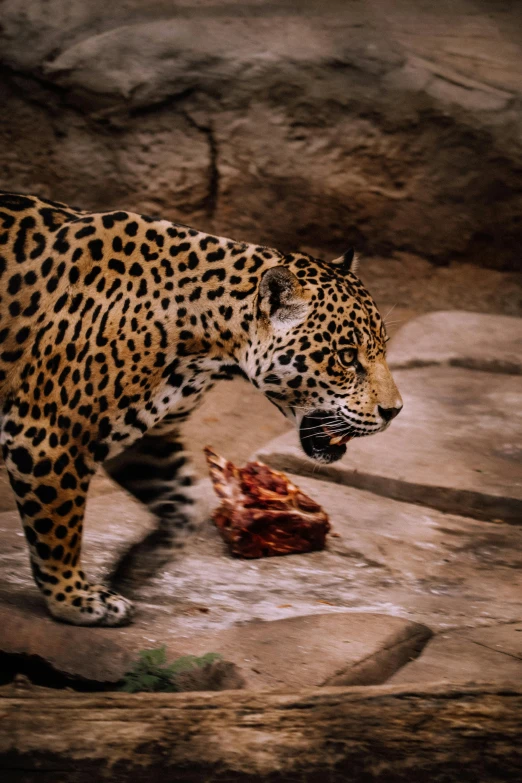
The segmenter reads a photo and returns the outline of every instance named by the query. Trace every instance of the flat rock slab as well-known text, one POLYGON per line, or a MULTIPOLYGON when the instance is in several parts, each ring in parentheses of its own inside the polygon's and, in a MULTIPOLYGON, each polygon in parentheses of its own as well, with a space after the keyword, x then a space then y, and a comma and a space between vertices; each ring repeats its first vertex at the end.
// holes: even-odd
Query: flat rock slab
POLYGON ((328 685, 361 685, 380 684, 404 664, 417 657, 433 633, 425 626, 396 617, 377 614, 359 613, 338 613, 296 617, 268 622, 249 623, 231 628, 209 636, 192 640, 191 650, 200 655, 210 650, 220 653, 225 659, 235 663, 247 687, 255 689, 282 688, 300 689, 328 685))
POLYGON ((390 684, 400 684, 438 682, 457 683, 461 682, 484 681, 489 679, 522 682, 522 623, 515 623, 441 634, 433 639, 424 650, 421 658, 408 664, 395 673, 390 680, 390 684))
POLYGON ((258 452, 259 459, 277 468, 357 487, 398 499, 430 506, 448 512, 468 515, 478 519, 522 523, 522 377, 436 366, 426 368, 396 371, 395 377, 404 400, 404 409, 387 431, 374 437, 355 439, 349 443, 346 455, 340 463, 319 467, 304 456, 294 431, 271 442, 258 452))
MULTIPOLYGON (((234 664, 235 684, 254 689, 301 688, 329 685, 366 685, 382 683, 403 665, 419 655, 433 633, 425 626, 397 617, 363 613, 313 615, 266 622, 245 623, 223 631, 174 641, 168 645, 167 657, 169 661, 186 654, 204 655, 209 652, 218 653, 225 660, 234 664)), ((3 630, 2 652, 32 660, 43 661, 55 672, 73 681, 86 681, 107 684, 118 682, 132 666, 140 650, 160 646, 161 630, 159 623, 146 631, 138 626, 119 630, 99 628, 72 628, 38 615, 27 622, 27 607, 7 607, 0 604, 0 620, 3 630)))
POLYGON ((436 311, 416 318, 401 328, 392 341, 388 356, 390 367, 397 369, 405 369, 433 365, 446 365, 499 373, 522 374, 522 319, 507 316, 482 314, 462 311, 436 311))
POLYGON ((112 629, 74 627, 54 621, 48 616, 36 592, 15 596, 0 595, 0 623, 2 630, 0 645, 0 653, 2 657, 2 680, 10 670, 24 672, 33 679, 41 684, 47 684, 58 675, 74 681, 91 681, 101 684, 118 682, 122 676, 132 665, 132 661, 137 655, 137 649, 129 648, 122 637, 123 628, 112 634, 112 629))
MULTIPOLYGON (((212 523, 206 522, 181 556, 161 570, 156 577, 134 593, 141 606, 157 617, 159 638, 170 644, 184 636, 224 629, 242 621, 275 619, 328 612, 359 611, 392 614, 439 629, 522 619, 522 529, 505 524, 480 522, 397 501, 338 484, 292 475, 291 479, 327 510, 333 527, 324 552, 251 560, 232 558, 212 523)), ((207 494, 209 508, 216 502, 208 482, 200 483, 201 496, 207 494)))
MULTIPOLYGON (((232 558, 208 516, 216 500, 208 480, 199 485, 203 524, 185 547, 146 584, 133 586, 137 607, 135 624, 120 629, 82 628, 61 625, 48 618, 30 574, 27 555, 15 514, 0 515, 7 544, 0 566, 4 586, 0 593, 0 651, 37 657, 69 676, 104 682, 117 682, 139 650, 166 645, 171 658, 190 653, 219 652, 242 667, 246 680, 264 688, 293 675, 294 661, 322 657, 329 666, 323 680, 378 652, 375 614, 392 616, 388 626, 385 617, 378 621, 386 632, 383 643, 387 647, 394 618, 438 630, 522 621, 522 530, 510 525, 479 522, 400 502, 341 485, 295 476, 291 479, 326 508, 333 526, 326 551, 252 561, 232 558), (307 653, 307 634, 289 633, 287 655, 282 644, 277 671, 262 636, 278 639, 267 626, 273 621, 330 614, 328 633, 317 633, 307 653), (358 656, 344 659, 346 639, 371 642, 370 648, 351 647, 358 656), (253 658, 256 644, 261 668, 246 670, 244 658, 253 658), (373 616, 369 622, 359 619, 362 613, 373 616), (345 633, 349 623, 354 630, 351 636, 345 633)), ((89 499, 87 510, 85 564, 91 579, 108 574, 128 545, 150 531, 150 517, 122 491, 89 499)), ((385 654, 386 667, 397 666, 396 649, 385 654)), ((353 676, 369 676, 363 666, 353 676)))

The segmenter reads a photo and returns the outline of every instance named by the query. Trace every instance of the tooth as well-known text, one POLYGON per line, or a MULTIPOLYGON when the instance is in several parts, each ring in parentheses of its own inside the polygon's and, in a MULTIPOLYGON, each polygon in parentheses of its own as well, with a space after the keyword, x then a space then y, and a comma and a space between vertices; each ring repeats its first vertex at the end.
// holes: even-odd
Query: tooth
POLYGON ((330 445, 336 445, 340 443, 343 439, 342 436, 335 436, 337 437, 332 437, 330 440, 330 445))

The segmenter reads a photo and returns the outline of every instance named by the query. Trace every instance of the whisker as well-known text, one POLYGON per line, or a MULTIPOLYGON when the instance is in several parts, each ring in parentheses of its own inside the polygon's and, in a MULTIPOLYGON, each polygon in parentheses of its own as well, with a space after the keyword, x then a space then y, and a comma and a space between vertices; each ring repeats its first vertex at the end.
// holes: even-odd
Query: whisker
POLYGON ((390 315, 397 305, 397 303, 395 303, 388 311, 384 317, 382 319, 386 324, 386 320, 388 317, 390 315))
POLYGON ((321 431, 309 433, 303 436, 305 438, 312 438, 325 439, 338 436, 344 437, 346 436, 360 434, 368 434, 380 429, 380 425, 376 423, 366 425, 366 427, 362 427, 344 424, 344 426, 328 427, 328 432, 321 431))
POLYGON ((339 425, 332 421, 332 422, 324 424, 301 428, 301 431, 319 431, 326 427, 329 429, 333 429, 334 427, 341 426, 346 426, 344 425, 339 425))
MULTIPOLYGON (((323 426, 318 428, 301 428, 299 432, 304 432, 312 434, 321 434, 324 430, 323 426)), ((327 426, 328 433, 338 433, 342 432, 346 430, 346 425, 341 426, 327 426)))
POLYGON ((329 439, 332 437, 339 436, 345 437, 345 436, 354 434, 361 431, 352 427, 344 428, 335 430, 331 430, 327 433, 323 432, 322 433, 308 434, 302 437, 308 438, 329 439))

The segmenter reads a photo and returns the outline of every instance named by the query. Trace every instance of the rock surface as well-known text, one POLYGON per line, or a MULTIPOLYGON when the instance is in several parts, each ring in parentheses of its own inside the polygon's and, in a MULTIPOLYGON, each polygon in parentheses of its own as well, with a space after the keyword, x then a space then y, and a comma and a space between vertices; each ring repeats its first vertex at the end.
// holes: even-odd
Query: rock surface
POLYGON ((389 365, 395 369, 404 369, 434 365, 446 365, 491 372, 522 375, 522 319, 503 316, 454 311, 439 311, 420 316, 402 328, 392 341, 388 356, 389 365))
MULTIPOLYGON (((337 673, 350 619, 344 612, 358 613, 353 622, 359 641, 367 640, 366 652, 346 661, 354 664, 378 652, 374 613, 392 615, 388 628, 383 618, 378 624, 395 632, 394 617, 436 631, 465 626, 470 628, 521 620, 522 560, 522 530, 508 525, 477 522, 314 479, 292 477, 304 490, 327 508, 334 531, 324 552, 247 562, 230 557, 208 517, 210 507, 216 502, 208 481, 200 483, 202 525, 198 534, 188 541, 185 551, 145 584, 134 584, 132 594, 138 609, 134 625, 120 629, 65 628, 48 618, 32 581, 23 542, 16 535, 10 548, 8 539, 2 565, 5 585, 0 595, 2 611, 2 649, 12 654, 38 655, 66 674, 104 682, 117 680, 140 649, 166 645, 171 657, 188 653, 221 652, 240 667, 247 681, 263 687, 296 676, 292 662, 307 652, 300 651, 295 632, 290 633, 295 652, 286 656, 267 655, 262 638, 274 639, 270 621, 310 616, 331 614, 329 632, 315 635, 314 654, 320 658, 317 640, 323 637, 324 679, 337 673), (258 642, 259 672, 248 670, 243 659, 252 657, 258 642), (366 632, 359 612, 369 616, 366 632)), ((111 571, 111 565, 130 541, 148 530, 148 516, 120 491, 89 500, 87 512, 85 562, 89 574, 98 578, 111 571)), ((3 526, 19 530, 14 512, 1 515, 3 526)), ((390 667, 397 659, 393 649, 378 665, 390 667)), ((282 639, 286 631, 283 625, 279 631, 282 639)), ((355 682, 361 670, 353 672, 355 682)))
MULTIPOLYGON (((522 523, 522 451, 520 447, 522 432, 522 413, 520 405, 522 378, 518 376, 436 366, 394 372, 394 376, 404 400, 404 409, 388 430, 375 437, 351 440, 342 462, 320 468, 320 475, 329 480, 365 489, 402 500, 429 505, 444 511, 469 515, 479 519, 522 523)), ((278 469, 317 475, 318 468, 303 455, 296 432, 291 432, 260 449, 259 458, 278 469)))
POLYGON ((400 667, 417 657, 433 633, 425 626, 399 618, 380 614, 358 613, 337 613, 303 616, 273 621, 242 624, 211 635, 193 639, 189 645, 196 654, 212 649, 235 663, 245 682, 245 687, 253 689, 302 688, 339 685, 366 685, 382 683, 400 667))
POLYGON ((113 5, 97 0, 51 0, 43 5, 27 0, 6 0, 2 7, 0 96, 6 118, 0 133, 1 185, 95 208, 126 207, 192 223, 223 234, 291 248, 301 242, 341 252, 350 243, 373 253, 397 249, 413 251, 444 264, 453 257, 500 269, 518 269, 521 234, 520 177, 521 14, 517 4, 490 4, 485 8, 467 0, 452 3, 374 0, 260 3, 187 1, 181 5, 159 0, 127 0, 113 5))
MULTIPOLYGON (((205 523, 182 559, 168 566, 135 594, 143 604, 154 605, 164 614, 193 607, 191 616, 177 617, 173 633, 194 633, 222 629, 251 619, 268 620, 322 612, 359 611, 394 614, 427 625, 434 630, 518 620, 520 616, 520 592, 522 585, 522 529, 504 524, 482 522, 446 514, 427 508, 399 502, 341 485, 303 477, 290 476, 302 489, 328 510, 334 535, 329 536, 326 550, 305 555, 247 561, 230 558, 215 529, 205 523), (209 610, 201 614, 197 607, 209 610)), ((201 494, 209 491, 209 506, 215 502, 206 482, 201 482, 201 494)))
POLYGON ((430 642, 423 652, 422 659, 410 662, 390 678, 390 684, 402 684, 436 682, 456 683, 463 682, 480 681, 493 676, 498 680, 518 682, 522 681, 522 623, 514 623, 505 625, 440 634, 430 642))

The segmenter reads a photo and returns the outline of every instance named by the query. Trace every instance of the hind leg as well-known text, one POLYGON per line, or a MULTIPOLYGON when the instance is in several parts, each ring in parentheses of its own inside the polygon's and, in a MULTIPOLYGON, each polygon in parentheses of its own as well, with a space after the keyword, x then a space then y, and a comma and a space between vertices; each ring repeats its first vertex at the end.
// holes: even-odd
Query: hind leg
POLYGON ((84 511, 88 487, 95 467, 91 455, 69 436, 67 430, 54 428, 41 419, 30 421, 28 417, 21 418, 15 408, 4 419, 2 433, 3 457, 16 498, 30 552, 31 565, 35 581, 46 601, 49 611, 55 618, 77 625, 120 625, 128 622, 132 614, 132 603, 101 585, 90 585, 81 567, 81 546, 84 511))
POLYGON ((154 428, 124 451, 104 464, 110 476, 137 499, 146 505, 157 519, 157 527, 143 542, 131 548, 121 563, 114 577, 117 582, 122 579, 130 582, 137 578, 142 580, 150 576, 164 563, 170 559, 173 549, 180 548, 187 535, 195 529, 194 518, 194 504, 192 471, 179 435, 179 419, 172 421, 166 420, 154 428))

